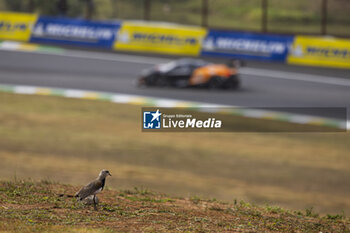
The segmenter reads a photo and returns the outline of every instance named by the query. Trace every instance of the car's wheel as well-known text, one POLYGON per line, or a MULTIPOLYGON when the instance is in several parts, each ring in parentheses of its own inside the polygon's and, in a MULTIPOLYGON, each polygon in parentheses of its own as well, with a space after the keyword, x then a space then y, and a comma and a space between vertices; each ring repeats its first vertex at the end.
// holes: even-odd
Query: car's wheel
POLYGON ((146 85, 145 78, 140 78, 137 80, 135 80, 134 84, 138 87, 145 87, 146 85))
POLYGON ((223 83, 223 78, 215 76, 211 78, 208 82, 208 88, 211 89, 218 89, 222 87, 223 83))
POLYGON ((159 77, 155 75, 151 75, 145 78, 145 84, 148 86, 156 86, 157 84, 158 78, 159 77))
POLYGON ((157 78, 155 80, 155 85, 161 87, 169 86, 168 85, 167 80, 163 77, 157 76, 157 78))
POLYGON ((238 77, 237 76, 233 76, 227 79, 226 80, 223 86, 224 89, 237 89, 239 86, 240 85, 240 81, 238 77))

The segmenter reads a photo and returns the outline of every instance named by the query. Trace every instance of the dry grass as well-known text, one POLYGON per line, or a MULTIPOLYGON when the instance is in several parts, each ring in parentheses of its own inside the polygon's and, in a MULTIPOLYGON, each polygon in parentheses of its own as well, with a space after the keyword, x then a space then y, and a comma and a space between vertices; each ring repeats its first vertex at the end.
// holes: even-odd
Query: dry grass
POLYGON ((173 198, 144 189, 124 190, 119 191, 111 190, 106 190, 99 194, 101 202, 97 211, 93 210, 92 206, 85 206, 66 194, 73 194, 79 187, 54 183, 46 181, 38 182, 18 180, 14 182, 0 182, 0 231, 23 232, 161 232, 350 232, 350 220, 341 215, 329 215, 325 217, 319 217, 310 209, 304 213, 287 211, 278 207, 269 206, 263 207, 258 207, 245 202, 230 204, 224 203, 214 200, 204 200, 197 197, 184 199, 180 198, 173 198))
POLYGON ((350 148, 350 133, 263 134, 253 133, 142 133, 140 127, 140 107, 92 101, 65 99, 53 97, 26 96, 0 93, 0 179, 22 178, 45 179, 78 185, 84 184, 96 176, 98 171, 103 168, 108 168, 114 176, 108 180, 108 185, 114 188, 131 189, 136 186, 143 187, 177 196, 199 196, 205 198, 213 197, 231 202, 235 199, 261 204, 277 205, 297 210, 313 207, 316 212, 337 214, 343 211, 349 215, 350 201, 348 197, 350 193, 350 157, 348 152, 350 148))

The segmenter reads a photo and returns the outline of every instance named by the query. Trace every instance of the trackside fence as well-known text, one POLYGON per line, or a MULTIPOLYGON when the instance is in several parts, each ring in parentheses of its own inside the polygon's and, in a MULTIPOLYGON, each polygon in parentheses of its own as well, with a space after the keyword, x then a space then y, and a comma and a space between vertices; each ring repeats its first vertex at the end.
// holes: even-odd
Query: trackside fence
POLYGON ((145 21, 134 21, 130 20, 120 21, 91 21, 91 20, 49 17, 33 14, 6 12, 0 12, 0 40, 11 40, 38 43, 46 43, 64 45, 110 49, 118 51, 125 51, 167 54, 181 56, 209 56, 244 59, 259 60, 301 65, 334 67, 341 68, 350 68, 350 40, 324 36, 280 35, 264 33, 244 32, 208 29, 200 26, 187 26, 171 23, 164 23, 145 21))

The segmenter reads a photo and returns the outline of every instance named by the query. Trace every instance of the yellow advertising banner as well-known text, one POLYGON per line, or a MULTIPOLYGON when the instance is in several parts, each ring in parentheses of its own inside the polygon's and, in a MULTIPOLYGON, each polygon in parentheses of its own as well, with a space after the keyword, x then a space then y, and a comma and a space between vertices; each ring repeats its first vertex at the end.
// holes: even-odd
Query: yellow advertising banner
POLYGON ((31 35, 31 31, 37 19, 37 15, 35 14, 20 13, 4 12, 0 12, 0 40, 10 40, 25 41, 29 41, 31 35))
POLYGON ((296 36, 288 57, 288 63, 291 64, 307 65, 316 66, 322 66, 344 68, 350 68, 350 40, 342 39, 338 39, 330 37, 322 37, 300 36, 296 36))
POLYGON ((172 24, 149 23, 135 22, 124 22, 118 33, 113 49, 126 51, 147 52, 168 54, 181 55, 198 56, 200 52, 202 41, 206 35, 207 30, 199 27, 192 27, 180 26, 172 24))

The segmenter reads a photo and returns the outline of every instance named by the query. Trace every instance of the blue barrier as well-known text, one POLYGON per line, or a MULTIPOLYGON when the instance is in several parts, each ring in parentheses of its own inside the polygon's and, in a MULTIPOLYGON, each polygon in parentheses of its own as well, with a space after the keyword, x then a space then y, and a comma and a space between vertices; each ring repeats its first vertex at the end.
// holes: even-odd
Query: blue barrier
POLYGON ((116 35, 121 25, 121 22, 100 22, 83 20, 75 19, 57 18, 47 17, 39 17, 33 29, 30 41, 32 42, 39 43, 43 42, 50 43, 56 43, 68 45, 83 46, 93 47, 112 48, 116 35))
POLYGON ((294 36, 286 36, 270 35, 254 33, 233 32, 214 30, 210 30, 202 45, 202 50, 201 55, 206 56, 213 56, 228 57, 244 59, 265 60, 270 61, 285 62, 288 54, 289 49, 294 40, 294 36))
MULTIPOLYGON (((286 62, 289 50, 294 40, 294 36, 283 36, 253 33, 249 33, 215 30, 210 30, 202 43, 201 52, 201 56, 215 56, 233 58, 272 61, 279 62, 286 62)), ((112 49, 117 39, 117 32, 121 30, 122 22, 105 22, 91 21, 80 19, 72 19, 62 18, 44 17, 40 16, 33 29, 30 41, 36 43, 56 43, 66 45, 79 46, 96 47, 112 49)))

